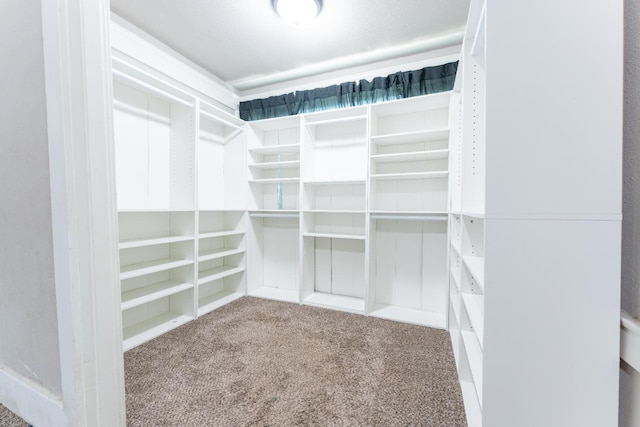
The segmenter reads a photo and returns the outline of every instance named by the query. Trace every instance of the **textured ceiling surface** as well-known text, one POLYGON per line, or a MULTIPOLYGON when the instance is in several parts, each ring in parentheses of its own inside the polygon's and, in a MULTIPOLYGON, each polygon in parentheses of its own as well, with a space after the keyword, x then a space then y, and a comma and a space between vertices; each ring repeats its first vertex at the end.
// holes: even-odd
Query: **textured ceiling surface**
POLYGON ((245 89, 258 86, 270 76, 284 75, 292 70, 305 69, 311 74, 316 70, 328 71, 349 65, 362 65, 372 58, 383 60, 419 52, 431 40, 438 39, 459 41, 465 24, 470 0, 324 0, 322 12, 310 27, 303 29, 292 28, 283 23, 272 9, 271 0, 111 0, 111 11, 238 89, 245 89), (378 55, 366 54, 379 51, 378 55))

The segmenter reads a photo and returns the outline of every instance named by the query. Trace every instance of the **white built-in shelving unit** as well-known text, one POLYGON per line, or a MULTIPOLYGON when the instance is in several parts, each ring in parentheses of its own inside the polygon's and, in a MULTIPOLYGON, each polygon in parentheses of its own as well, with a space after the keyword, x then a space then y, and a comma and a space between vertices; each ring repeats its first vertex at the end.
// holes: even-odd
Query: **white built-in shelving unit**
POLYGON ((622 23, 621 2, 592 2, 579 9, 539 1, 525 6, 491 0, 472 0, 457 79, 450 101, 450 131, 449 300, 449 329, 469 426, 617 426, 619 303, 621 164, 621 47, 622 23), (595 65, 584 55, 572 55, 572 61, 564 61, 567 52, 586 46, 596 47, 608 57, 595 65), (571 33, 563 23, 573 21, 571 33), (553 19, 549 19, 549 9, 553 6, 553 19), (601 82, 595 90, 591 82, 601 82), (560 69, 552 66, 562 62, 560 69))
POLYGON ((245 295, 301 303, 446 329, 447 303, 447 205, 449 150, 449 92, 377 104, 244 123, 197 93, 192 93, 170 79, 120 60, 115 60, 115 126, 120 227, 125 350, 245 295))
POLYGON ((244 123, 234 116, 182 89, 178 85, 139 66, 114 58, 114 125, 121 280, 124 350, 129 349, 166 332, 245 294, 246 178, 243 167, 246 156, 243 134, 244 123))

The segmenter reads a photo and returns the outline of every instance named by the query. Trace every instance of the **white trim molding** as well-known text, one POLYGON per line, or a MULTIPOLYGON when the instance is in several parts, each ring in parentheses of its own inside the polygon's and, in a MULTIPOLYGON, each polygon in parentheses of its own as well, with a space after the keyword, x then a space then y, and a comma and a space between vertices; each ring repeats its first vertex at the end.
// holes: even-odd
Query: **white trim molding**
POLYGON ((108 0, 41 0, 49 149, 53 242, 62 388, 62 404, 69 426, 125 426, 124 381, 117 239, 117 216, 115 192, 114 150, 112 116, 112 86, 109 32, 110 16, 108 0))
POLYGON ((13 412, 22 416, 28 422, 32 425, 41 426, 61 426, 68 425, 68 421, 62 405, 60 398, 33 381, 23 376, 0 364, 0 399, 7 408, 13 412))

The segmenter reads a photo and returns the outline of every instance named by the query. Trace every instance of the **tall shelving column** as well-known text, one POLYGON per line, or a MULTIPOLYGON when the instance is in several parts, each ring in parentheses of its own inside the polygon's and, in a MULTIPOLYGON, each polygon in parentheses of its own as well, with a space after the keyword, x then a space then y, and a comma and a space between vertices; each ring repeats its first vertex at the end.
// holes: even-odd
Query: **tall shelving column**
POLYGON ((300 217, 299 213, 300 201, 300 184, 301 118, 296 116, 250 122, 246 124, 247 142, 247 159, 249 182, 249 215, 250 233, 248 237, 248 295, 292 302, 300 302, 300 267, 299 244, 300 217))
POLYGON ((246 197, 245 148, 242 120, 200 99, 198 106, 199 129, 197 149, 198 169, 197 192, 198 196, 197 237, 197 312, 198 316, 205 314, 246 294, 246 227, 245 201, 246 197))
POLYGON ((302 180, 303 196, 302 241, 303 277, 301 290, 302 303, 364 314, 367 289, 368 243, 368 223, 366 207, 368 112, 367 107, 356 107, 334 111, 321 112, 305 115, 302 152, 302 180))
POLYGON ((366 311, 373 316, 446 329, 447 297, 447 277, 446 272, 448 177, 449 150, 448 146, 449 128, 448 115, 450 92, 445 92, 378 104, 371 106, 369 171, 370 251, 370 289, 366 311))
POLYGON ((450 219, 450 270, 451 296, 449 325, 469 426, 561 425, 600 426, 617 424, 620 247, 622 76, 622 2, 596 1, 577 8, 548 1, 516 5, 495 0, 472 1, 461 63, 462 131, 460 185, 454 187, 461 200, 453 198, 450 219), (596 64, 588 58, 594 47, 602 54, 596 64), (572 32, 566 32, 566 22, 572 22, 572 32), (566 61, 566 52, 572 52, 571 61, 566 61))
POLYGON ((114 132, 116 160, 117 195, 120 242, 120 253, 124 349, 126 350, 166 332, 195 318, 195 181, 195 98, 170 85, 157 80, 143 71, 114 60, 114 132))

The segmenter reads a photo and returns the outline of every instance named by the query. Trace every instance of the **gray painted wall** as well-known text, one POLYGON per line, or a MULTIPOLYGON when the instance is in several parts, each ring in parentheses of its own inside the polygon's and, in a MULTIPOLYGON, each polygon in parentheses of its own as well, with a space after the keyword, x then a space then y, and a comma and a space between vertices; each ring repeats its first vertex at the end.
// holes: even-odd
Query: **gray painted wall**
MULTIPOLYGON (((640 317, 640 2, 636 0, 625 0, 625 31, 624 118, 624 165, 622 259, 622 308, 635 317, 640 317)), ((620 378, 620 427, 640 426, 640 373, 623 363, 620 378)))
POLYGON ((36 382, 58 395, 62 395, 57 325, 56 299, 54 277, 46 107, 40 0, 8 0, 3 2, 0 19, 0 134, 0 363, 20 374, 36 382))

